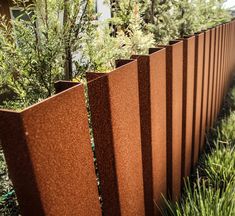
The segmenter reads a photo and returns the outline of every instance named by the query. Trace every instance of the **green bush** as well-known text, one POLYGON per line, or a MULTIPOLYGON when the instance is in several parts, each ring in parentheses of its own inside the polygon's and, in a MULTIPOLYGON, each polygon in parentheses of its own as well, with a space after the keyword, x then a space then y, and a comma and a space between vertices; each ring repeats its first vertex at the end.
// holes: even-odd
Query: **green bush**
POLYGON ((28 17, 28 20, 22 20, 20 16, 15 20, 13 20, 9 23, 4 17, 0 17, 0 75, 0 82, 2 86, 5 86, 17 95, 14 102, 6 102, 5 107, 11 107, 24 108, 45 98, 52 95, 54 90, 53 89, 54 81, 58 79, 62 78, 63 64, 63 45, 60 37, 62 29, 61 28, 56 14, 52 13, 48 13, 50 16, 45 20, 35 9, 33 13, 32 5, 24 5, 23 13, 28 17))

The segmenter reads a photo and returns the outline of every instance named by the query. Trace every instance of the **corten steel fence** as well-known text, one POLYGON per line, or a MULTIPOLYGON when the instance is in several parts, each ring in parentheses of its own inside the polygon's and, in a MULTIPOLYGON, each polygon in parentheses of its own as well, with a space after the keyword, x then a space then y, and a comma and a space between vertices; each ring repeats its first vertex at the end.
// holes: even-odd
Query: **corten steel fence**
POLYGON ((149 49, 149 55, 136 55, 127 60, 118 60, 116 69, 107 74, 99 73, 87 73, 87 87, 75 82, 59 81, 55 85, 58 94, 20 112, 0 110, 0 139, 6 158, 9 170, 23 215, 53 215, 60 216, 69 215, 94 216, 98 215, 113 216, 160 215, 159 208, 163 203, 162 195, 177 200, 180 196, 183 178, 190 175, 192 169, 197 163, 200 153, 204 150, 206 133, 211 128, 215 122, 225 95, 229 87, 235 67, 235 20, 208 30, 170 42, 168 46, 161 46, 149 49), (88 106, 90 115, 86 114, 88 106))

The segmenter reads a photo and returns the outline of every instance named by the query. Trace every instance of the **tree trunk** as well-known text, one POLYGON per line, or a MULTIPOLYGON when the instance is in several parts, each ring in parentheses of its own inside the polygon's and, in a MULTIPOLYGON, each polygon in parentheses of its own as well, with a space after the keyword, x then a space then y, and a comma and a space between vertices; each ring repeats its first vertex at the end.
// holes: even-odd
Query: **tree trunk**
POLYGON ((67 80, 71 80, 72 78, 72 57, 70 41, 70 35, 68 33, 68 28, 67 30, 68 24, 68 14, 69 16, 68 8, 69 0, 64 0, 64 20, 63 18, 64 31, 65 53, 65 60, 64 67, 65 79, 67 80))
POLYGON ((150 21, 153 25, 154 23, 154 14, 155 4, 155 0, 151 0, 151 10, 150 21))

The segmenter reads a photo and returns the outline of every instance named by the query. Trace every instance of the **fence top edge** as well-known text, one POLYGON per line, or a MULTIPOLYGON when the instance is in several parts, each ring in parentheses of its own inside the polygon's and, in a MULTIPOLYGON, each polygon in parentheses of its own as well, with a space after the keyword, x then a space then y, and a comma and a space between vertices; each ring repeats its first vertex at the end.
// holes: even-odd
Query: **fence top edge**
MULTIPOLYGON (((75 83, 79 84, 79 82, 70 81, 66 80, 59 80, 57 81, 53 84, 62 83, 69 83, 74 84, 75 83)), ((58 93, 57 92, 57 94, 58 94, 58 93)))
POLYGON ((194 33, 195 36, 197 37, 203 35, 205 31, 202 31, 194 33))
MULTIPOLYGON (((68 92, 72 91, 77 88, 84 88, 82 84, 78 83, 78 84, 59 93, 53 95, 43 100, 29 106, 23 109, 18 111, 6 109, 0 109, 0 112, 4 113, 15 114, 22 114, 29 111, 30 110, 35 108, 36 107, 40 106, 40 105, 45 103, 51 100, 55 100, 54 99, 59 97, 63 95, 68 93, 68 92)), ((68 82, 75 83, 77 82, 68 81, 64 81, 62 82, 68 82)), ((58 82, 60 82, 59 80, 58 82)))
POLYGON ((185 36, 181 38, 178 38, 177 40, 185 42, 187 42, 195 39, 195 35, 187 35, 189 36, 185 36))
POLYGON ((172 48, 179 45, 183 44, 183 41, 181 40, 173 40, 168 43, 170 44, 164 45, 158 45, 158 47, 167 48, 172 48))
POLYGON ((133 55, 132 54, 131 59, 135 59, 133 60, 140 58, 149 58, 151 56, 149 55, 133 55))
POLYGON ((156 53, 163 52, 167 49, 163 47, 158 47, 158 46, 154 48, 149 48, 149 56, 155 55, 156 53))
POLYGON ((110 72, 105 73, 95 72, 86 72, 86 76, 87 82, 88 84, 96 80, 105 76, 107 76, 105 75, 109 73, 110 72), (100 76, 95 77, 91 79, 88 78, 89 75, 93 75, 91 74, 100 75, 100 76))
POLYGON ((92 84, 91 83, 96 81, 100 79, 104 79, 102 78, 107 77, 115 73, 117 73, 121 71, 125 70, 125 68, 127 68, 133 65, 136 65, 137 68, 137 59, 119 59, 115 61, 124 61, 124 63, 119 66, 118 66, 114 69, 106 73, 102 73, 102 75, 89 81, 88 80, 88 84, 92 84))
POLYGON ((121 67, 126 66, 128 64, 133 62, 134 61, 136 60, 129 58, 131 59, 118 59, 115 61, 116 65, 116 68, 110 71, 109 73, 110 73, 121 67))
POLYGON ((7 109, 0 109, 0 113, 4 113, 13 114, 19 114, 23 111, 19 111, 7 109))
POLYGON ((61 92, 53 95, 52 96, 45 99, 26 108, 21 111, 21 113, 23 113, 35 107, 39 106, 44 103, 59 97, 63 95, 68 93, 69 92, 74 90, 75 89, 84 88, 82 84, 78 83, 78 84, 61 92))

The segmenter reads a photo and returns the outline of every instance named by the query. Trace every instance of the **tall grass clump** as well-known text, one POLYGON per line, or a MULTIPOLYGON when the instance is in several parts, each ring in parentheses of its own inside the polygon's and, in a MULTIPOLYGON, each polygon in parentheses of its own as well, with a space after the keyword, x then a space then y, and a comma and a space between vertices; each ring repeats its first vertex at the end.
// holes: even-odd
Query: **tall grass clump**
POLYGON ((225 188, 214 188, 210 186, 210 180, 208 183, 204 180, 201 181, 200 176, 197 181, 191 186, 189 180, 186 181, 185 186, 185 190, 184 195, 179 203, 172 203, 166 200, 166 209, 162 213, 163 216, 170 216, 168 215, 177 216, 226 216, 233 216, 235 212, 235 196, 234 194, 235 190, 234 185, 231 181, 225 188))

